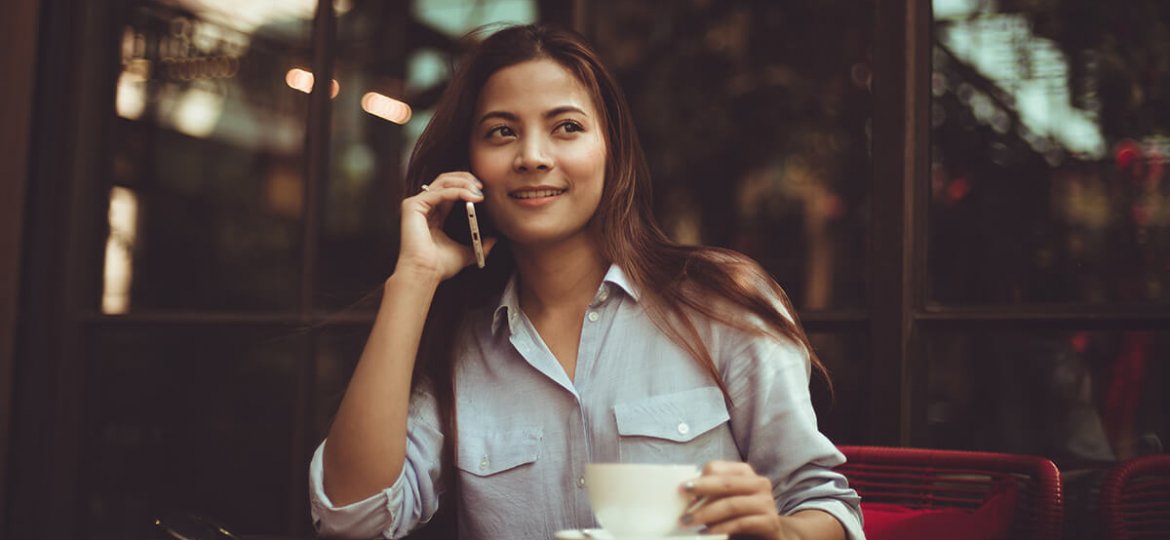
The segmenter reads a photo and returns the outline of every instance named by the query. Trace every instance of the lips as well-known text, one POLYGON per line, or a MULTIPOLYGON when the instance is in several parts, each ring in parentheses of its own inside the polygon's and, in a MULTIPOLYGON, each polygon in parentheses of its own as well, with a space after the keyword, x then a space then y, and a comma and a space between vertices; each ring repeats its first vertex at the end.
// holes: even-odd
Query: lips
POLYGON ((545 188, 538 189, 529 189, 516 191, 509 193, 509 197, 516 199, 532 199, 552 197, 560 195, 568 191, 567 189, 545 188))

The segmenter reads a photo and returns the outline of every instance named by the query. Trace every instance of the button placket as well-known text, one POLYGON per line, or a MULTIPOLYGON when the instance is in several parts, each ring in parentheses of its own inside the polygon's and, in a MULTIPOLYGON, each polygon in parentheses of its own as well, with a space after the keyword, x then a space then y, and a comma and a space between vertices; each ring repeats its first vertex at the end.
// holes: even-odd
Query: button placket
POLYGON ((601 288, 595 296, 594 301, 594 305, 600 304, 604 302, 608 299, 609 293, 608 289, 608 285, 603 284, 601 288))

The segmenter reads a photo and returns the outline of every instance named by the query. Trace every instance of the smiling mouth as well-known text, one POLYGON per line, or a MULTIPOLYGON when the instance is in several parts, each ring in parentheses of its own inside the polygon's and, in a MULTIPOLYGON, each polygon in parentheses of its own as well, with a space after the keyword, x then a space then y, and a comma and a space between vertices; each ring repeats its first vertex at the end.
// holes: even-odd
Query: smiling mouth
POLYGON ((567 189, 543 189, 539 190, 530 190, 514 192, 509 194, 510 197, 516 199, 530 199, 551 197, 563 194, 563 193, 567 192, 567 189))

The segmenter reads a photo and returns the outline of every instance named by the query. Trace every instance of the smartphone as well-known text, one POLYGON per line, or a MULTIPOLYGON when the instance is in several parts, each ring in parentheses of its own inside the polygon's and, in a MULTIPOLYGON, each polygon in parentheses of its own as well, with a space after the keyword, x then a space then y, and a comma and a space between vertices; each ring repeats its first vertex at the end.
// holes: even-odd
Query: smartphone
POLYGON ((451 211, 443 225, 444 232, 451 238, 461 244, 471 247, 476 256, 476 260, 478 268, 484 268, 486 263, 486 254, 483 248, 483 239, 497 234, 494 229, 490 214, 485 207, 465 200, 465 212, 451 211))
POLYGON ((480 230, 474 203, 467 201, 465 205, 470 229, 470 237, 472 246, 475 254, 477 264, 480 269, 485 268, 485 259, 480 230))

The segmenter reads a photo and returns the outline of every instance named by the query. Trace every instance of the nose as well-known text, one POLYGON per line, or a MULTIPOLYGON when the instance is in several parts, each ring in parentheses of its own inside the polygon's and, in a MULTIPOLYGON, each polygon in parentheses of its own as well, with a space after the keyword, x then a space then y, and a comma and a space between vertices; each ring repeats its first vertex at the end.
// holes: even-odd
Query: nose
POLYGON ((553 169, 553 161, 550 157, 545 146, 545 141, 538 138, 530 138, 525 140, 519 146, 514 165, 517 171, 523 172, 542 171, 547 171, 553 169))

